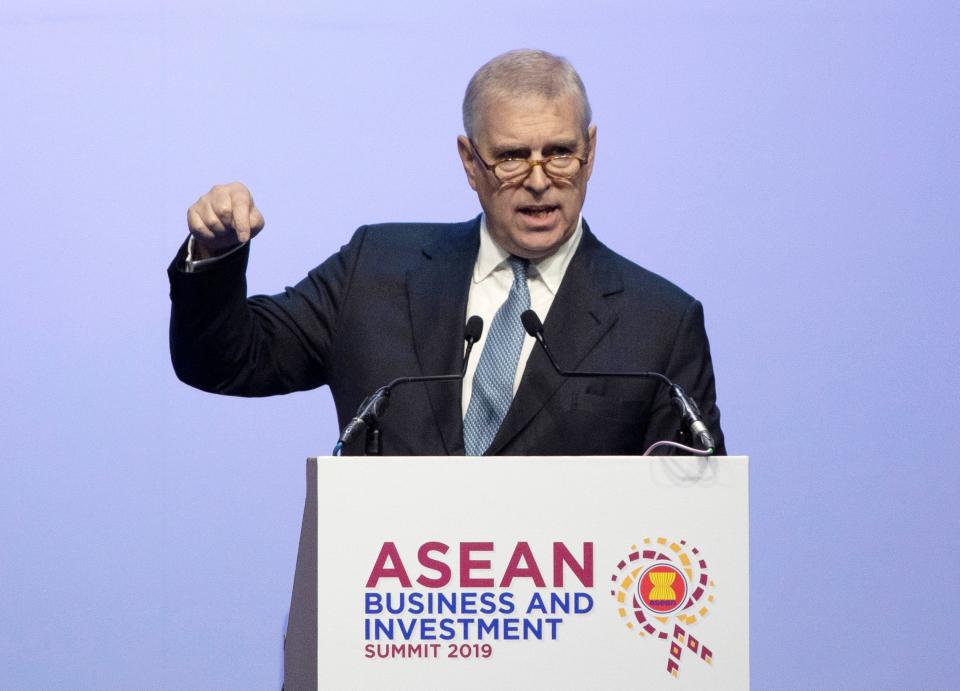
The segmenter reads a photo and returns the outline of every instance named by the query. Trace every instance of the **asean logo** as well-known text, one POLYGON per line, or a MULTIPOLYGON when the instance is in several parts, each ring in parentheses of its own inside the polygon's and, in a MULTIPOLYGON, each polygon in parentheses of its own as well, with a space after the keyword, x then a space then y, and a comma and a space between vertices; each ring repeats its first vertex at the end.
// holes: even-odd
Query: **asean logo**
POLYGON ((685 630, 707 616, 714 599, 714 582, 710 578, 707 564, 697 548, 690 546, 683 540, 673 541, 660 537, 655 539, 644 538, 642 548, 632 544, 629 554, 619 562, 611 578, 613 586, 610 593, 616 600, 618 614, 624 621, 627 628, 643 637, 649 636, 671 642, 666 668, 675 677, 679 676, 681 656, 685 648, 710 665, 713 659, 713 652, 685 630))

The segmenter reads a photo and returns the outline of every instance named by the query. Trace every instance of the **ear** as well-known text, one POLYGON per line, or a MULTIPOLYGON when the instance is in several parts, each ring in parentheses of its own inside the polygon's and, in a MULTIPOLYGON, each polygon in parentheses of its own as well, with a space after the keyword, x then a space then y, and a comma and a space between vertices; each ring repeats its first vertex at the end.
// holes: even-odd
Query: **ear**
POLYGON ((596 124, 588 128, 588 137, 586 173, 585 179, 588 180, 592 174, 593 165, 594 163, 596 150, 597 130, 596 124))
POLYGON ((457 138, 457 146, 459 155, 466 174, 469 185, 475 192, 477 189, 477 181, 478 173, 476 160, 474 156, 472 147, 466 136, 462 135, 457 138))

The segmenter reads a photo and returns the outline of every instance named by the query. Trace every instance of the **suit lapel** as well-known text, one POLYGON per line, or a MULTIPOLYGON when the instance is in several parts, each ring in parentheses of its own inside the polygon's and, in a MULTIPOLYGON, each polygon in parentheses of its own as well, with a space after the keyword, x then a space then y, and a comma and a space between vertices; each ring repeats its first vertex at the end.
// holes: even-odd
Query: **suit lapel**
MULTIPOLYGON (((414 346, 422 374, 444 374, 458 372, 462 364, 463 343, 463 330, 469 286, 479 247, 479 217, 473 221, 453 227, 434 243, 423 247, 421 264, 407 273, 407 282, 414 346)), ((455 455, 464 453, 461 404, 462 385, 455 382, 425 385, 447 455, 455 455)))
MULTIPOLYGON (((614 324, 618 316, 608 304, 607 297, 623 290, 622 279, 609 251, 601 244, 585 225, 580 245, 570 263, 544 324, 544 335, 561 367, 570 370, 576 369, 614 324)), ((566 379, 555 372, 539 346, 535 346, 529 359, 518 389, 507 415, 487 453, 496 455, 531 422, 566 379)))

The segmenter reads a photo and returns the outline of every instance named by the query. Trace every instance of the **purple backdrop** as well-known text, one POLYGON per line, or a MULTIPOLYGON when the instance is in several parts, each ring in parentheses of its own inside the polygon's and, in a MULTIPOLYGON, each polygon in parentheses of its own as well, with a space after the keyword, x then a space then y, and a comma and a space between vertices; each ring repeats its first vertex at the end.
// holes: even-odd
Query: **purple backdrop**
POLYGON ((277 688, 303 494, 303 458, 328 451, 337 431, 327 391, 263 400, 232 400, 196 392, 177 382, 168 363, 166 266, 185 233, 185 208, 214 183, 240 179, 251 187, 268 223, 252 252, 250 289, 272 292, 295 281, 364 223, 386 220, 463 220, 479 211, 455 155, 461 93, 474 68, 503 49, 534 45, 569 56, 585 78, 599 127, 598 161, 584 213, 606 244, 685 287, 705 304, 730 452, 752 455, 752 677, 755 688, 944 688, 955 683, 957 588, 957 432, 951 422, 958 375, 958 212, 960 9, 952 2, 688 2, 682 8, 647 2, 488 2, 458 9, 427 1, 332 8, 309 2, 166 2, 138 9, 118 0, 12 2, 0 5, 0 211, 7 262, 0 277, 3 322, 0 442, 0 689, 277 688))

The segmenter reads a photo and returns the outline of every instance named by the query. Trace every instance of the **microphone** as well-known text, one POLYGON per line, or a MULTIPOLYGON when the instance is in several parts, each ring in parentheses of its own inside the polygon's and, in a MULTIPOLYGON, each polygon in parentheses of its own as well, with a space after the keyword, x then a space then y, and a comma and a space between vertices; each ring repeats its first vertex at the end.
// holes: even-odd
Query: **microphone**
POLYGON ((537 314, 532 310, 527 310, 521 314, 521 321, 527 333, 537 340, 555 371, 562 376, 579 378, 609 377, 630 378, 655 378, 668 386, 672 404, 689 431, 693 440, 704 449, 716 449, 715 441, 701 417, 701 413, 694 399, 687 394, 680 385, 672 383, 664 374, 656 372, 613 372, 569 371, 561 368, 547 345, 543 332, 543 325, 537 314))
POLYGON ((386 409, 389 402, 390 390, 389 385, 378 388, 372 395, 365 398, 357 412, 341 433, 334 451, 334 455, 338 455, 339 450, 342 446, 350 443, 362 432, 372 425, 386 409))
MULTIPOLYGON (((481 317, 474 315, 468 319, 464 329, 464 336, 466 347, 460 373, 454 374, 396 378, 386 385, 379 388, 370 396, 364 399, 355 415, 343 430, 334 449, 333 455, 338 455, 343 446, 352 442, 363 431, 379 433, 379 418, 387 410, 392 389, 402 384, 417 382, 429 382, 462 380, 465 375, 471 352, 475 344, 481 337, 483 330, 483 321, 481 317)), ((375 449, 374 453, 378 455, 379 439, 374 442, 375 449)))
POLYGON ((689 396, 678 384, 671 384, 670 393, 673 406, 687 427, 694 442, 704 449, 712 449, 716 448, 715 440, 702 419, 700 411, 694 399, 689 396))
POLYGON ((465 375, 471 351, 476 342, 479 341, 483 331, 483 319, 477 315, 473 315, 468 320, 465 327, 464 337, 467 344, 462 367, 461 378, 465 375))

